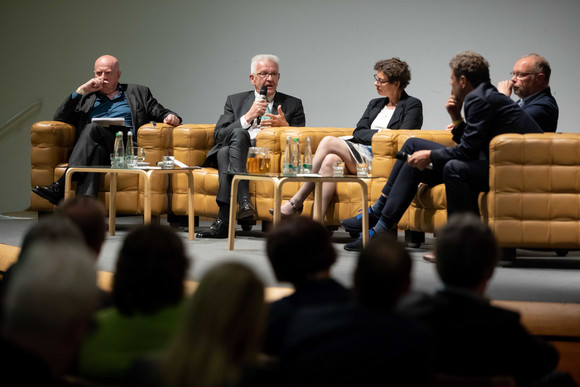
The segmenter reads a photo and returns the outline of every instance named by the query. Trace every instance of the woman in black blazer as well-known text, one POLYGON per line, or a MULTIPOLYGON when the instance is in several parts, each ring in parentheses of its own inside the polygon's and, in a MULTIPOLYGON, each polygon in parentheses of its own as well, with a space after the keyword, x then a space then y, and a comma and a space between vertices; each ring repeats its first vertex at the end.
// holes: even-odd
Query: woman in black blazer
MULTIPOLYGON (((373 135, 382 130, 405 129, 421 129, 423 118, 421 101, 408 95, 404 90, 411 78, 410 70, 407 63, 397 58, 378 61, 373 68, 376 72, 374 84, 378 94, 384 97, 371 100, 352 135, 347 138, 341 137, 328 136, 322 139, 313 158, 313 165, 312 172, 324 175, 332 175, 332 163, 339 161, 344 161, 346 171, 355 175, 357 163, 364 162, 370 163, 372 159, 371 142, 373 135)), ((304 200, 314 189, 314 183, 305 183, 301 188, 288 202, 283 204, 281 208, 282 217, 301 213, 304 200)), ((322 189, 322 213, 325 214, 329 204, 334 195, 336 183, 325 182, 322 189)))

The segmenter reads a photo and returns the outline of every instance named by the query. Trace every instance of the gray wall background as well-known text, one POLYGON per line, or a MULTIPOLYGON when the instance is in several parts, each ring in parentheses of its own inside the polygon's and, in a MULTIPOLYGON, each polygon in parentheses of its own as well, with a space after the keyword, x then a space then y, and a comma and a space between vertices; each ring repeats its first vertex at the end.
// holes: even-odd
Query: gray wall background
POLYGON ((112 54, 120 60, 123 82, 146 84, 162 104, 179 112, 185 123, 215 123, 222 110, 226 95, 249 89, 249 60, 255 53, 276 53, 281 59, 280 91, 303 98, 308 126, 354 127, 370 99, 376 97, 373 81, 373 65, 377 60, 397 56, 408 62, 412 71, 412 80, 406 91, 424 101, 424 129, 442 129, 450 120, 443 107, 450 93, 448 61, 462 50, 476 50, 490 61, 493 84, 507 77, 517 59, 528 52, 539 52, 550 61, 553 71, 551 86, 560 107, 559 132, 580 132, 577 122, 579 80, 580 4, 579 0, 431 0, 388 1, 384 0, 300 0, 284 1, 248 0, 144 1, 0 0, 0 49, 2 53, 0 107, 0 124, 36 101, 42 101, 42 109, 19 122, 8 134, 0 135, 0 212, 19 211, 28 208, 30 193, 30 125, 35 121, 51 119, 55 110, 68 94, 91 77, 94 60, 103 53, 112 54))

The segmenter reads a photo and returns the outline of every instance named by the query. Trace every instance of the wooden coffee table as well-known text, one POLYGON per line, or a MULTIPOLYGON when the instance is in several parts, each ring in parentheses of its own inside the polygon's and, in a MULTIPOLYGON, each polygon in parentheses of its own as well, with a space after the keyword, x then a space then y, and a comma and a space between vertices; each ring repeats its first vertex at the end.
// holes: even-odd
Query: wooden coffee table
MULTIPOLYGON (((346 175, 342 177, 326 176, 284 176, 280 174, 255 174, 241 173, 233 175, 232 181, 229 222, 228 243, 229 250, 233 250, 235 241, 235 219, 237 207, 237 195, 239 182, 243 180, 254 181, 270 181, 274 186, 273 224, 275 225, 281 220, 281 212, 282 190, 283 185, 289 182, 310 182, 315 184, 314 195, 314 203, 313 220, 323 223, 325 214, 322 214, 322 183, 326 182, 343 183, 352 182, 360 185, 362 193, 362 202, 364 207, 368 201, 368 188, 365 180, 372 179, 373 177, 362 178, 355 175, 346 175)), ((362 211, 362 223, 363 227, 362 236, 364 247, 368 242, 369 238, 368 215, 368 211, 362 211)))
POLYGON ((162 169, 155 167, 149 167, 134 169, 122 169, 103 166, 82 166, 78 167, 69 167, 66 172, 65 179, 65 200, 71 196, 71 179, 73 174, 79 172, 102 173, 110 173, 110 192, 109 215, 109 235, 115 236, 116 210, 116 200, 117 178, 117 174, 136 174, 142 176, 144 181, 144 187, 143 191, 144 199, 144 223, 147 224, 151 222, 151 176, 154 174, 173 174, 182 173, 187 175, 188 181, 188 214, 189 240, 195 239, 194 224, 194 212, 193 179, 192 170, 201 168, 199 167, 193 167, 169 169, 162 169))

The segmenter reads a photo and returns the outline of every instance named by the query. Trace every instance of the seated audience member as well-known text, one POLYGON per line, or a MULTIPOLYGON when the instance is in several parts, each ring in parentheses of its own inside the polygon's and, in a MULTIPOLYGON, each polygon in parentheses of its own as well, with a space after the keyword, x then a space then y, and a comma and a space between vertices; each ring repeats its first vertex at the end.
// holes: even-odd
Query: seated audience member
POLYGON ((282 222, 276 226, 268 236, 267 245, 267 255, 278 281, 291 282, 296 291, 291 295, 272 303, 269 309, 269 316, 264 345, 264 352, 278 357, 288 324, 298 310, 305 306, 316 306, 335 303, 344 303, 350 299, 350 291, 330 277, 330 267, 336 262, 336 252, 333 246, 327 229, 321 224, 305 217, 298 217, 282 222))
POLYGON ((366 249, 361 252, 354 274, 354 289, 357 300, 353 303, 313 308, 305 308, 298 312, 289 327, 287 338, 282 348, 281 365, 289 386, 377 386, 381 385, 403 386, 424 386, 430 377, 430 337, 428 331, 413 320, 396 315, 392 310, 400 298, 409 291, 412 261, 404 247, 387 234, 382 234, 371 241, 366 249))
POLYGON ((538 381, 554 370, 558 362, 558 354, 554 347, 531 336, 521 324, 519 313, 492 306, 484 294, 498 260, 498 247, 491 230, 473 214, 457 214, 449 219, 448 223, 439 230, 435 250, 437 271, 444 287, 433 296, 411 297, 400 305, 400 312, 431 327, 434 333, 434 373, 470 376, 497 375, 512 375, 519 386, 528 386, 538 381))
POLYGON ((83 234, 86 244, 95 253, 95 259, 98 258, 102 246, 106 238, 106 220, 105 222, 106 213, 104 205, 94 197, 90 196, 77 196, 60 203, 56 208, 56 214, 69 219, 76 225, 83 234))
POLYGON ((7 291, 3 308, 2 338, 0 342, 0 361, 2 371, 0 382, 1 386, 62 386, 69 385, 61 379, 73 362, 78 352, 81 342, 90 328, 98 301, 95 270, 91 252, 85 247, 82 241, 69 239, 37 240, 28 245, 22 255, 17 269, 13 274, 7 291))
POLYGON ((174 387, 200 386, 205 387, 238 386, 275 386, 281 384, 273 379, 271 373, 260 365, 258 357, 265 320, 264 285, 252 270, 240 263, 225 263, 212 268, 203 277, 198 287, 188 303, 184 318, 179 330, 163 358, 161 367, 163 386, 174 387))
POLYGON ((498 91, 510 97, 513 91, 520 99, 517 103, 521 106, 523 110, 531 116, 541 128, 545 132, 556 132, 559 110, 556 100, 552 95, 549 83, 551 73, 551 69, 548 60, 537 54, 530 54, 517 61, 511 74, 511 79, 503 81, 498 84, 498 91))
MULTIPOLYGON (((136 142, 138 129, 152 120, 174 126, 181 124, 181 118, 175 113, 159 104, 147 87, 135 84, 119 84, 121 73, 118 61, 115 57, 105 54, 96 60, 94 67, 94 77, 83 84, 67 97, 54 116, 54 121, 62 121, 75 126, 76 141, 68 161, 68 166, 110 165, 110 154, 114 151, 115 133, 122 130, 125 142, 128 131, 132 132, 136 142), (124 119, 124 124, 117 126, 100 125, 92 121, 96 118, 113 118, 124 119)), ((97 196, 99 189, 99 175, 95 173, 77 173, 72 176, 77 183, 76 191, 77 195, 86 195, 97 196)), ((65 174, 60 179, 47 186, 36 186, 31 189, 34 193, 56 205, 64 198, 65 174)))
MULTIPOLYGON (((451 69, 450 80, 452 95, 447 101, 446 108, 453 122, 452 135, 457 145, 450 147, 420 138, 411 138, 406 140, 400 151, 409 154, 407 161, 397 160, 385 185, 378 201, 368 209, 370 226, 375 226, 371 230, 371 239, 374 234, 391 230, 399 221, 411 203, 421 182, 432 186, 445 183, 446 200, 448 214, 463 212, 479 213, 477 199, 480 192, 489 190, 489 143, 495 136, 505 133, 541 133, 542 131, 535 121, 512 100, 499 92, 490 84, 489 65, 486 59, 474 52, 468 51, 457 54, 449 63, 451 69), (464 105, 465 121, 460 115, 464 105)), ((342 221, 343 228, 351 230, 362 230, 362 219, 354 217, 342 221)), ((360 250, 362 246, 362 235, 357 240, 346 244, 344 248, 348 250, 360 250)))
POLYGON ((4 274, 0 283, 0 304, 4 303, 5 294, 12 277, 27 256, 26 251, 36 242, 47 242, 77 243, 84 244, 83 236, 76 226, 70 220, 51 216, 41 219, 28 229, 22 240, 20 254, 19 252, 18 260, 9 267, 4 274))
POLYGON ((128 233, 119 253, 113 284, 113 299, 115 307, 104 309, 97 314, 97 329, 87 339, 83 346, 79 361, 79 372, 82 378, 108 382, 121 380, 128 367, 135 358, 151 351, 160 350, 164 348, 175 331, 182 314, 184 283, 188 267, 188 262, 181 239, 168 227, 156 225, 143 225, 128 233))
MULTIPOLYGON (((356 175, 357 162, 366 162, 370 165, 372 159, 371 142, 373 136, 380 131, 392 129, 420 129, 423 121, 422 106, 421 101, 408 95, 405 90, 411 79, 411 74, 407 63, 397 58, 378 61, 373 68, 377 72, 374 76, 377 93, 383 97, 371 100, 354 130, 352 139, 346 140, 332 136, 325 136, 318 146, 313 158, 313 167, 312 172, 324 175, 332 175, 332 163, 338 161, 344 161, 346 171, 356 175)), ((301 213, 304 201, 314 189, 314 183, 304 183, 298 192, 286 203, 281 208, 282 215, 286 216, 301 213)), ((336 183, 326 182, 322 186, 322 212, 324 215, 335 193, 336 183)))

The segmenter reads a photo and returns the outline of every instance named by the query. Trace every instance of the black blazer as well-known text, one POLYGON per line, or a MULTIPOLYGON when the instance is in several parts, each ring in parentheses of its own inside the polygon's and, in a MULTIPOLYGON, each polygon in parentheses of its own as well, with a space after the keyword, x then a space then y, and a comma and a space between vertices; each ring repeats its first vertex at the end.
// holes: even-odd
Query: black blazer
POLYGON ((468 376, 483 375, 511 375, 516 378, 518 386, 524 386, 540 379, 554 369, 558 363, 558 353, 553 346, 530 335, 520 322, 520 317, 518 313, 493 306, 485 299, 470 293, 466 290, 447 289, 436 292, 435 296, 414 294, 400 303, 399 312, 408 317, 416 319, 432 329, 435 338, 434 359, 434 373, 459 374, 468 376))
POLYGON ((557 128, 557 124, 559 113, 559 109, 556 100, 551 94, 551 90, 549 87, 525 99, 524 100, 523 110, 531 116, 544 132, 555 132, 557 128))
MULTIPOLYGON (((390 129, 420 129, 423 123, 422 104, 420 100, 409 95, 403 91, 401 98, 397 104, 395 110, 387 127, 390 129)), ((353 142, 370 145, 374 134, 379 130, 371 130, 370 128, 373 121, 388 102, 388 98, 384 97, 371 100, 353 132, 353 142)))
MULTIPOLYGON (((215 146, 209 151, 206 159, 216 153, 221 147, 225 145, 223 142, 226 137, 227 132, 236 129, 241 129, 240 119, 251 107, 255 99, 254 90, 248 92, 244 92, 228 96, 224 107, 224 111, 216 124, 214 132, 215 146)), ((278 92, 274 96, 272 114, 277 114, 277 108, 281 105, 285 116, 290 126, 305 126, 305 115, 301 100, 297 98, 278 92)))
POLYGON ((452 130, 453 139, 458 145, 451 147, 431 150, 431 158, 435 166, 442 166, 451 159, 468 160, 489 159, 489 144, 492 138, 502 133, 542 133, 541 127, 510 98, 501 93, 492 85, 484 82, 480 84, 465 97, 463 107, 466 120, 452 130))
MULTIPOLYGON (((181 122, 181 117, 176 113, 163 107, 153 96, 149 88, 141 85, 131 84, 120 84, 122 90, 130 106, 133 126, 135 134, 139 127, 151 121, 161 122, 170 114, 177 116, 181 122)), ((70 124, 76 126, 76 137, 78 138, 80 132, 90 121, 90 114, 96 99, 96 91, 82 96, 78 95, 74 98, 70 94, 62 105, 57 110, 53 119, 57 121, 62 121, 70 124)))

